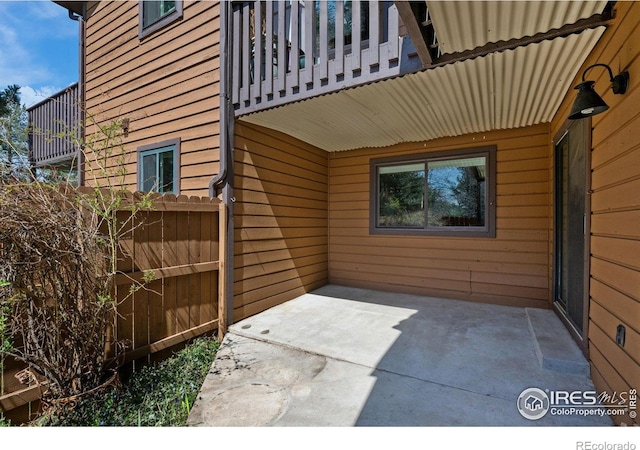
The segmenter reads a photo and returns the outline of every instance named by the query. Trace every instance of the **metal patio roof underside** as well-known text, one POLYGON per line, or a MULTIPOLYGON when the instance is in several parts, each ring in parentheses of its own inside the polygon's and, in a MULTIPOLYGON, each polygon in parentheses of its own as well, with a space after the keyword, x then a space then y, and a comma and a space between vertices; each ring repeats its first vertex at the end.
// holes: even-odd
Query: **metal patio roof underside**
POLYGON ((382 147, 402 142, 416 142, 491 130, 515 128, 550 122, 578 70, 604 31, 604 26, 578 34, 444 66, 327 95, 244 116, 242 120, 281 131, 325 150, 336 151, 368 147, 382 147))
MULTIPOLYGON (((417 72, 243 116, 242 120, 281 131, 328 151, 337 151, 369 147, 382 147, 402 142, 417 142, 476 132, 523 127, 551 121, 577 72, 606 28, 602 26, 564 37, 549 40, 417 72)), ((435 29, 445 44, 445 52, 457 52, 480 47, 491 42, 525 37, 555 29, 603 12, 607 1, 558 2, 554 1, 496 2, 475 2, 440 1, 427 2, 435 29)))

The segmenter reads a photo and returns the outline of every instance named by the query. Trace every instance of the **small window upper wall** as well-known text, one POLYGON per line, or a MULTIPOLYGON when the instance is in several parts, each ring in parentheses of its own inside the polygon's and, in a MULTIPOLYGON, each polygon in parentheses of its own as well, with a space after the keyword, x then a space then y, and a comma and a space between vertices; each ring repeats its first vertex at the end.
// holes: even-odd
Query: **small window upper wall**
POLYGON ((180 148, 181 140, 178 138, 152 144, 141 146, 137 148, 138 158, 138 168, 137 172, 138 176, 138 190, 145 192, 157 192, 163 194, 171 193, 178 195, 180 191, 180 148))
POLYGON ((139 0, 139 40, 175 21, 182 18, 183 6, 181 0, 139 0))

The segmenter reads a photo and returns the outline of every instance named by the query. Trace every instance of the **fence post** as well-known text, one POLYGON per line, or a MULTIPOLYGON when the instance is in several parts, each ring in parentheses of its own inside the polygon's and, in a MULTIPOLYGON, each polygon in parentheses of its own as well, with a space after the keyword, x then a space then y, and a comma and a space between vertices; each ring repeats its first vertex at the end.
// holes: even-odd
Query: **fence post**
POLYGON ((218 337, 221 342, 227 330, 227 322, 226 299, 228 286, 226 284, 226 277, 225 273, 227 269, 226 264, 227 242, 227 213, 226 204, 220 202, 219 209, 219 255, 218 259, 219 263, 218 280, 218 337))

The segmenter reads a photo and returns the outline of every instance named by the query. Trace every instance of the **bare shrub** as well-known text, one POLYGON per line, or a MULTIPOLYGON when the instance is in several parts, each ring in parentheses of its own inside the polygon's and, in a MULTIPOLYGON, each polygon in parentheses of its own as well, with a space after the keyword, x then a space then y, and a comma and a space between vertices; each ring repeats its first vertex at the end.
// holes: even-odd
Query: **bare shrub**
POLYGON ((99 385, 103 367, 108 326, 113 319, 115 306, 111 297, 112 283, 109 265, 108 239, 100 234, 101 218, 85 199, 72 190, 39 183, 0 184, 0 279, 7 281, 0 288, 1 300, 8 309, 10 334, 22 341, 8 353, 29 364, 32 369, 47 380, 49 395, 53 398, 75 395, 99 385))

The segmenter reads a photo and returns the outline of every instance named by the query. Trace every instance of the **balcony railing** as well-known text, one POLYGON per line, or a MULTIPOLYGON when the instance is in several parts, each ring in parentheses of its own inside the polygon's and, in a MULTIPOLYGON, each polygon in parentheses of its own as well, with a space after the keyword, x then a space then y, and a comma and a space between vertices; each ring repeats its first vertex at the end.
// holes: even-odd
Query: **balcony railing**
POLYGON ((76 83, 33 106, 28 109, 30 130, 29 145, 29 159, 32 164, 38 167, 55 164, 77 157, 78 149, 77 143, 80 137, 81 110, 79 89, 76 83))
POLYGON ((400 71, 400 45, 398 12, 392 1, 315 1, 279 0, 234 2, 232 16, 232 60, 233 80, 232 99, 237 116, 397 75, 400 71))

